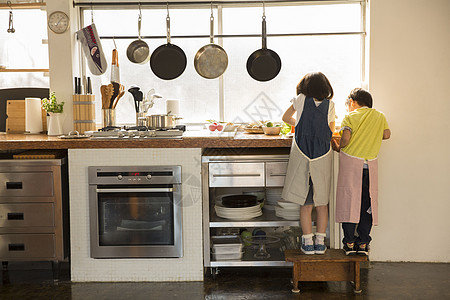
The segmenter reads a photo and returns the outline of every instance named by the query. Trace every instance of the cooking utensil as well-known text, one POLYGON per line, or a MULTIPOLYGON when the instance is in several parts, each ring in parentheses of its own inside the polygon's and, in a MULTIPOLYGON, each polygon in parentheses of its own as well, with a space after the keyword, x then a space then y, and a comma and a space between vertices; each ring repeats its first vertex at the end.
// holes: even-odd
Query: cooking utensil
POLYGON ((138 113, 140 109, 140 103, 143 99, 143 95, 142 91, 138 90, 141 88, 137 87, 131 87, 133 88, 129 88, 128 91, 129 92, 133 95, 133 97, 135 105, 135 109, 136 113, 138 113))
POLYGON ((220 46, 214 43, 214 36, 213 32, 214 28, 214 18, 211 10, 210 25, 210 44, 206 45, 199 49, 195 56, 194 61, 194 66, 198 74, 203 77, 208 79, 212 79, 216 78, 220 76, 224 73, 227 68, 228 64, 228 58, 227 54, 224 49, 220 46))
POLYGON ((7 5, 8 5, 10 9, 9 14, 9 26, 7 30, 8 33, 14 33, 15 31, 14 27, 13 26, 13 14, 12 10, 11 1, 7 1, 7 5))
POLYGON ((130 44, 127 49, 127 56, 130 61, 134 63, 141 64, 147 63, 150 59, 150 52, 149 47, 147 43, 141 39, 141 25, 142 17, 140 5, 139 6, 138 29, 138 40, 136 40, 131 43, 130 44))
POLYGON ((112 107, 114 103, 114 101, 118 95, 120 91, 120 84, 116 82, 113 82, 111 83, 113 87, 113 93, 110 100, 109 108, 113 108, 112 107))
POLYGON ((118 58, 118 53, 117 49, 113 49, 112 52, 112 56, 111 75, 111 82, 116 83, 120 83, 120 76, 118 58))
POLYGON ((272 50, 268 49, 266 44, 267 40, 266 23, 266 17, 263 9, 262 26, 262 48, 253 52, 248 58, 246 67, 249 74, 252 78, 258 81, 267 81, 271 80, 277 76, 281 69, 281 60, 277 53, 272 50))
POLYGON ((151 115, 147 116, 147 125, 149 129, 171 129, 175 127, 176 125, 176 120, 181 118, 178 118, 174 115, 166 114, 154 114, 156 115, 151 115))
POLYGON ((186 55, 183 50, 179 47, 171 43, 170 32, 170 20, 168 8, 167 9, 166 25, 167 31, 167 44, 162 45, 157 48, 152 54, 150 58, 150 66, 154 74, 158 77, 165 80, 171 80, 176 78, 180 76, 184 71, 186 67, 187 63, 186 55))

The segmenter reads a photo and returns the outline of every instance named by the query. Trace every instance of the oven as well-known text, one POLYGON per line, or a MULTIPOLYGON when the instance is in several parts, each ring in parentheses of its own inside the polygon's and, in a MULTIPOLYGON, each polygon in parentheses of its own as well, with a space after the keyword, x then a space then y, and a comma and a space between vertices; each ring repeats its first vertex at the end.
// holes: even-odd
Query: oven
POLYGON ((182 219, 181 192, 181 166, 92 166, 88 168, 89 192, 90 238, 91 258, 140 258, 163 257, 182 257, 182 219))

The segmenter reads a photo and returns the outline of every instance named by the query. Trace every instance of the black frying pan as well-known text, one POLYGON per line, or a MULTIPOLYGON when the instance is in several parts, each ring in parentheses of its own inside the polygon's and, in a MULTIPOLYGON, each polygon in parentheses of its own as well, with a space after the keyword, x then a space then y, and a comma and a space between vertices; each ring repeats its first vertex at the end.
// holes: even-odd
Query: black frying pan
POLYGON ((185 54, 183 50, 179 47, 175 45, 170 43, 170 18, 168 15, 166 19, 167 29, 167 44, 162 45, 155 49, 150 58, 150 66, 154 74, 161 79, 170 80, 174 79, 180 76, 184 71, 186 67, 187 63, 187 59, 185 54))
POLYGON ((280 71, 281 67, 281 62, 280 58, 277 53, 272 50, 267 49, 266 42, 267 37, 266 28, 266 18, 263 14, 262 23, 262 48, 252 53, 249 57, 247 61, 247 71, 251 77, 258 81, 267 81, 271 80, 277 76, 280 71))

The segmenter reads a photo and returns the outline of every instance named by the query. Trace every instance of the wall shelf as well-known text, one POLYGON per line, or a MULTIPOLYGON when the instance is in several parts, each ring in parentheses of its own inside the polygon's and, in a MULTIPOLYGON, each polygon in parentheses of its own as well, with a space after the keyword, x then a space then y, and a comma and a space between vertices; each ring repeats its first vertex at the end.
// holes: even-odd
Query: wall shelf
POLYGON ((49 72, 49 69, 0 69, 0 72, 49 72))
POLYGON ((1 3, 0 5, 0 9, 10 9, 10 5, 12 9, 39 9, 46 6, 46 3, 44 2, 41 2, 37 3, 12 3, 9 5, 5 3, 1 3))

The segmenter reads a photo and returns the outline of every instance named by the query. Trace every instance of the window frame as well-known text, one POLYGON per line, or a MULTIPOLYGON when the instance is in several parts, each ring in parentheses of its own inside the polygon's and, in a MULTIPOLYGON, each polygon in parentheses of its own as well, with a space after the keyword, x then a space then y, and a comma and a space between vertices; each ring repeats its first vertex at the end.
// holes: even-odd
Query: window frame
MULTIPOLYGON (((310 36, 353 35, 359 35, 361 40, 360 45, 360 77, 362 87, 367 88, 366 80, 367 68, 366 70, 367 44, 366 38, 367 36, 367 0, 350 0, 344 1, 340 0, 308 1, 286 1, 282 0, 275 3, 270 1, 265 2, 265 7, 290 6, 352 4, 359 3, 361 11, 360 18, 360 31, 354 32, 323 32, 283 33, 267 34, 268 37, 310 36)), ((200 9, 211 8, 217 11, 217 19, 218 25, 217 32, 214 33, 218 45, 223 46, 223 39, 237 37, 261 37, 260 33, 251 34, 231 35, 223 34, 223 9, 230 8, 257 7, 261 7, 261 3, 249 1, 231 1, 227 3, 223 1, 215 2, 188 2, 184 3, 178 2, 170 4, 170 7, 177 9, 200 9)), ((102 9, 102 10, 117 9, 136 10, 136 4, 123 2, 119 4, 111 2, 96 3, 88 2, 74 3, 74 6, 80 6, 79 15, 81 27, 85 24, 84 11, 91 11, 91 17, 95 10, 102 9)), ((225 88, 223 75, 218 78, 219 84, 218 99, 219 115, 221 121, 225 119, 225 88)), ((166 9, 167 6, 161 2, 139 2, 142 8, 151 7, 155 9, 166 9)), ((80 68, 82 76, 86 76, 86 62, 81 53, 81 47, 79 47, 80 68)), ((100 39, 126 38, 132 40, 136 39, 136 36, 100 36, 100 39)), ((185 35, 181 36, 171 36, 174 38, 205 38, 210 37, 205 35, 185 35)), ((165 36, 141 36, 146 39, 152 38, 157 39, 161 38, 165 40, 165 36)), ((204 123, 189 123, 186 125, 199 125, 204 123)))

